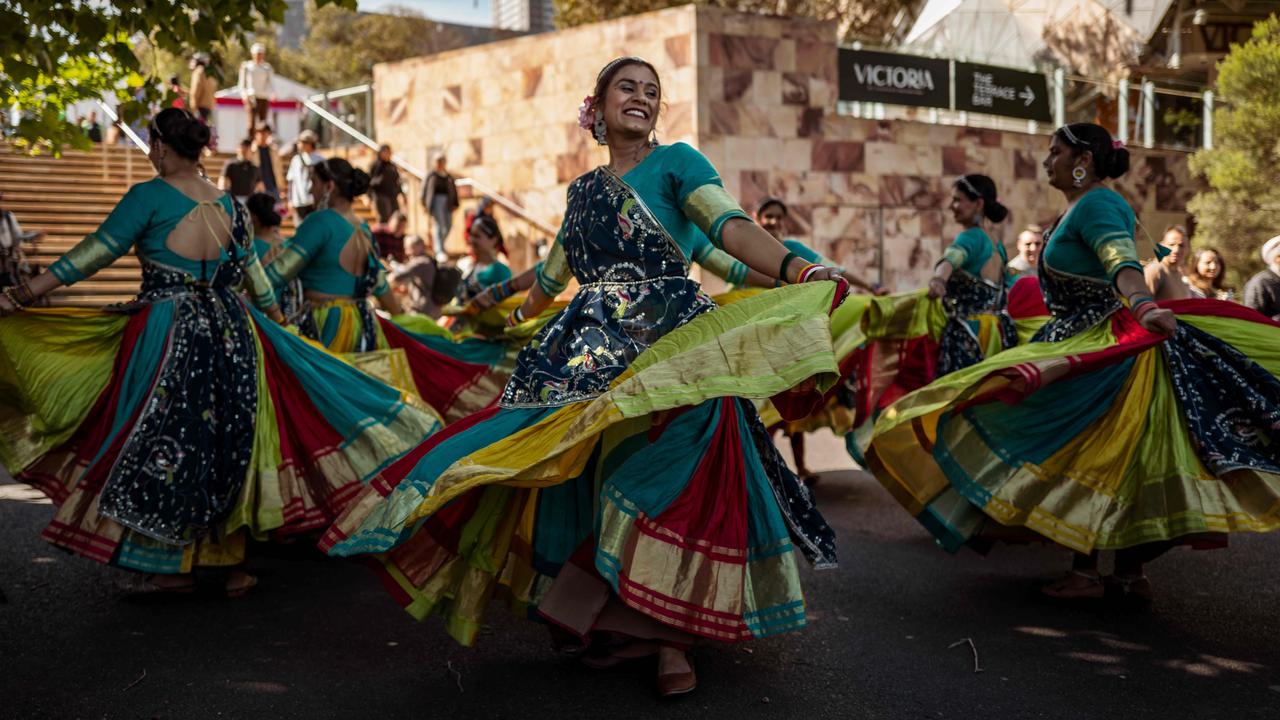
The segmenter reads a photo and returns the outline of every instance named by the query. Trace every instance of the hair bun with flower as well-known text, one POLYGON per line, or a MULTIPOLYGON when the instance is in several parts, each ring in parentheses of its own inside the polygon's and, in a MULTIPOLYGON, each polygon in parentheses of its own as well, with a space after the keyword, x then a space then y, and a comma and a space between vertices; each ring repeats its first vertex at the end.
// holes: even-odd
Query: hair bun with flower
POLYGON ((578 124, 580 128, 587 130, 591 130, 593 126, 594 122, 593 114, 591 109, 595 100, 594 96, 589 95, 584 98, 578 110, 578 124))
POLYGON ((1114 139, 1112 142, 1112 148, 1117 150, 1125 148, 1125 144, 1122 140, 1118 139, 1114 139))

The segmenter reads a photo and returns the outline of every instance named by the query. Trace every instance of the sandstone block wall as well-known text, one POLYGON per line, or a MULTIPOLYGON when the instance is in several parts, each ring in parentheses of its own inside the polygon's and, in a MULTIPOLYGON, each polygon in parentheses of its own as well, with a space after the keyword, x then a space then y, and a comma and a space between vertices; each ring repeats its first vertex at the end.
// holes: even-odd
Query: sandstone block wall
MULTIPOLYGON (((857 119, 836 114, 837 71, 835 23, 735 13, 718 9, 685 6, 555 33, 527 37, 375 67, 378 138, 426 166, 434 153, 445 152, 456 174, 472 176, 511 197, 548 223, 559 224, 568 181, 607 159, 607 152, 576 126, 576 110, 604 63, 619 55, 639 55, 653 62, 661 74, 666 108, 657 130, 662 142, 686 141, 701 149, 719 169, 726 188, 751 210, 765 194, 781 196, 792 206, 793 233, 827 255, 899 291, 922 286, 947 241, 959 231, 946 208, 954 180, 960 174, 978 172, 993 176, 1012 217, 993 230, 1011 247, 1022 225, 1051 221, 1066 203, 1045 181, 1040 167, 1048 136, 922 123, 857 119)), ((1166 224, 1186 221, 1185 204, 1194 190, 1183 153, 1134 150, 1134 169, 1116 187, 1134 206, 1149 234, 1157 240, 1166 224)), ((513 265, 531 264, 532 252, 513 250, 513 265)))

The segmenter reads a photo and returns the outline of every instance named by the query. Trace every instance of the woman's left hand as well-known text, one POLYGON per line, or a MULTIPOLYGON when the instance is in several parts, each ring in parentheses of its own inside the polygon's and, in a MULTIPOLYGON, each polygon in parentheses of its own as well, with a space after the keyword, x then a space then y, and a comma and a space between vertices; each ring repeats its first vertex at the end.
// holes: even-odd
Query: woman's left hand
POLYGON ((1156 308, 1145 313, 1138 323, 1146 330, 1167 335, 1171 335, 1176 331, 1177 323, 1176 315, 1173 311, 1162 308, 1156 308))
POLYGON ((0 295, 0 317, 4 317, 13 314, 19 310, 7 297, 0 295))
POLYGON ((469 304, 473 305, 477 308, 481 310, 487 309, 497 304, 492 294, 489 290, 485 290, 474 297, 469 304))

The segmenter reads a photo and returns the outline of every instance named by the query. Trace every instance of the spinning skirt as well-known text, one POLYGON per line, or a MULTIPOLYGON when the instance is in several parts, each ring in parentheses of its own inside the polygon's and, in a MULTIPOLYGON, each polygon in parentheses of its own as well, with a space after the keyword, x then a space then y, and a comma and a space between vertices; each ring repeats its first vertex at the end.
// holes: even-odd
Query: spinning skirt
POLYGON ((1123 548, 1157 541, 1190 540, 1209 534, 1272 531, 1280 526, 1280 325, 1242 306, 1213 300, 1180 300, 1160 304, 1178 314, 1179 328, 1171 338, 1145 331, 1122 309, 1065 341, 1024 344, 942 378, 898 401, 880 416, 868 454, 870 468, 890 492, 935 535, 942 546, 953 551, 982 534, 989 522, 1026 529, 1078 552, 1123 548))
POLYGON ((436 415, 409 405, 402 393, 375 380, 226 295, 213 298, 191 294, 137 304, 132 315, 77 309, 39 309, 0 319, 0 461, 18 480, 37 486, 58 508, 42 537, 83 557, 140 571, 160 573, 189 572, 194 566, 238 564, 243 558, 245 539, 287 536, 326 527, 367 482, 379 476, 385 463, 420 443, 443 425, 436 415))
POLYGON ((834 563, 834 542, 803 487, 780 459, 748 399, 765 399, 805 382, 824 390, 837 373, 828 315, 834 286, 823 283, 781 289, 710 312, 667 334, 642 354, 599 397, 562 406, 492 408, 460 421, 400 459, 364 491, 322 539, 322 547, 334 555, 372 554, 391 592, 415 618, 441 614, 451 635, 464 645, 474 642, 489 598, 500 593, 515 608, 585 636, 604 603, 574 602, 574 589, 602 582, 618 600, 664 625, 709 638, 735 642, 800 628, 806 623, 794 549, 799 548, 819 566, 834 563))

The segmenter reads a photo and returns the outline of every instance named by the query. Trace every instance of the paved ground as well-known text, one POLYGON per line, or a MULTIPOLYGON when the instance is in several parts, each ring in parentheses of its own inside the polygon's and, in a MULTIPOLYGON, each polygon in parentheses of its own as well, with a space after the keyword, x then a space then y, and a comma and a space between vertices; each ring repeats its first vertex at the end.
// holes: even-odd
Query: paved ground
MULTIPOLYGON (((1151 570, 1162 596, 1147 614, 1048 606, 1028 600, 1030 581, 1060 572, 1066 554, 1044 547, 999 548, 988 558, 942 553, 869 476, 848 470, 826 472, 818 491, 822 506, 840 535, 840 569, 804 575, 813 621, 806 631, 783 639, 695 651, 702 685, 696 694, 676 703, 657 703, 650 694, 649 670, 595 674, 549 653, 542 629, 493 607, 491 628, 473 649, 458 648, 431 622, 417 625, 396 608, 363 566, 324 559, 307 551, 265 551, 255 561, 264 583, 250 596, 230 602, 211 592, 186 602, 142 605, 121 600, 116 571, 64 555, 39 541, 36 534, 52 512, 23 486, 0 483, 0 585, 8 599, 0 608, 0 718, 597 718, 653 717, 748 718, 1181 718, 1242 720, 1280 717, 1280 589, 1274 576, 1280 536, 1240 537, 1227 551, 1172 553, 1151 570)), ((838 445, 829 442, 812 452, 819 467, 843 467, 838 445)))

